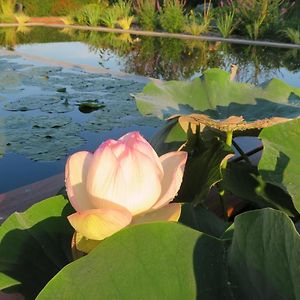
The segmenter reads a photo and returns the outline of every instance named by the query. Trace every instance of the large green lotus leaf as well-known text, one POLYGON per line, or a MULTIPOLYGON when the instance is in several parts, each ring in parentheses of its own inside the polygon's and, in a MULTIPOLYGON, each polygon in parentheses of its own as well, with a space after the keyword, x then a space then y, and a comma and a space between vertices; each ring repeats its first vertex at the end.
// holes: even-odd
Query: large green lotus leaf
POLYGON ((228 159, 233 153, 232 149, 221 140, 216 138, 211 138, 207 139, 198 133, 188 133, 188 139, 186 144, 182 149, 188 152, 189 154, 188 160, 186 165, 182 184, 177 196, 176 201, 181 202, 187 202, 202 203, 206 200, 212 186, 214 185, 222 179, 221 170, 221 165, 223 161, 228 159))
POLYGON ((70 261, 70 246, 72 233, 73 231, 67 220, 66 216, 72 213, 67 200, 62 196, 57 196, 43 201, 34 205, 24 213, 15 213, 8 218, 0 227, 0 290, 13 286, 14 291, 20 292, 30 299, 33 299, 36 295, 53 276, 65 265, 70 261))
POLYGON ((230 74, 220 69, 209 69, 203 73, 202 77, 189 82, 179 81, 173 81, 165 82, 157 80, 151 82, 145 86, 143 92, 135 95, 137 106, 140 112, 145 115, 153 114, 161 118, 165 118, 175 114, 203 113, 212 118, 218 120, 225 119, 233 115, 237 116, 241 116, 247 121, 254 121, 273 117, 290 118, 294 118, 300 115, 300 89, 288 85, 278 79, 273 79, 261 85, 256 87, 250 84, 230 81, 230 74))
POLYGON ((263 209, 245 213, 237 217, 233 231, 233 238, 221 240, 202 233, 176 223, 157 223, 137 225, 123 230, 102 242, 88 255, 64 267, 48 284, 37 297, 38 300, 57 299, 122 299, 181 299, 231 300, 240 299, 264 299, 289 300, 300 299, 300 237, 291 221, 284 213, 271 209, 263 209))
POLYGON ((232 244, 229 250, 228 261, 230 267, 231 281, 239 287, 235 291, 235 299, 256 300, 276 299, 277 300, 300 300, 300 237, 295 228, 292 222, 285 213, 268 208, 245 213, 240 215, 235 218, 234 234, 232 244))
POLYGON ((196 207, 188 203, 182 204, 182 207, 179 222, 190 227, 194 229, 215 237, 221 237, 230 225, 231 224, 220 218, 211 211, 204 207, 199 205, 196 207))
POLYGON ((298 213, 294 206, 292 199, 284 190, 277 186, 264 181, 259 173, 258 174, 257 168, 246 163, 229 163, 223 174, 222 186, 223 186, 225 190, 229 191, 236 196, 249 202, 260 208, 265 207, 269 207, 278 209, 286 213, 291 216, 297 216, 298 213))
POLYGON ((152 146, 158 154, 159 155, 165 154, 165 153, 178 150, 186 141, 187 140, 187 136, 186 132, 185 132, 177 121, 177 119, 172 119, 162 126, 155 134, 151 139, 151 144, 152 146))
POLYGON ((227 285, 223 284, 226 279, 226 273, 223 269, 226 245, 228 243, 216 239, 182 225, 171 223, 158 223, 137 225, 124 230, 105 240, 87 256, 80 259, 68 265, 48 284, 37 298, 38 300, 45 299, 90 299, 173 299, 194 299, 198 298, 207 299, 206 295, 212 295, 216 300, 218 295, 223 294, 225 299, 229 293, 227 285), (214 288, 210 287, 210 283, 214 283, 214 288))
POLYGON ((295 208, 300 212, 300 170, 299 166, 300 158, 300 119, 291 121, 282 124, 278 124, 268 128, 263 129, 259 137, 261 138, 264 146, 263 154, 258 166, 260 174, 264 180, 280 187, 290 194, 293 200, 295 208))

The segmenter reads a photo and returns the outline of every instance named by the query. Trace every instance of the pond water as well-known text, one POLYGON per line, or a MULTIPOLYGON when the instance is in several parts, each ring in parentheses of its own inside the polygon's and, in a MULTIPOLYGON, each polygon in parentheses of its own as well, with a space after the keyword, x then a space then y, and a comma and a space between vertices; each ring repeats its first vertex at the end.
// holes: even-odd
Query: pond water
POLYGON ((69 154, 82 149, 94 150, 101 141, 110 138, 117 138, 130 130, 139 130, 149 139, 163 121, 151 116, 145 117, 140 114, 130 94, 140 92, 149 77, 166 80, 177 79, 189 80, 201 75, 204 70, 215 66, 229 71, 231 63, 239 66, 237 80, 258 84, 273 77, 278 77, 295 86, 300 87, 300 54, 298 50, 252 47, 215 43, 135 36, 64 29, 60 30, 48 28, 21 28, 0 28, 0 152, 4 155, 0 160, 0 193, 8 191, 12 189, 58 173, 63 171, 66 159, 69 154), (77 66, 91 66, 95 72, 86 72, 77 66), (74 68, 66 68, 66 63, 70 66, 74 64, 74 68), (124 76, 124 73, 141 76, 124 76), (63 61, 63 67, 58 65, 63 61))

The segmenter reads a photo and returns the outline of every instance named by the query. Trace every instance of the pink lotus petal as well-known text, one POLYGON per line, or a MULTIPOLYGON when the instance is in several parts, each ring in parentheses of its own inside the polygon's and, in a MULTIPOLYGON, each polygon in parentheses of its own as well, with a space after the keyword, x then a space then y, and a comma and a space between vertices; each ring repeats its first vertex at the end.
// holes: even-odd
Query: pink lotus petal
POLYGON ((173 203, 171 204, 165 205, 165 206, 159 209, 155 210, 153 210, 143 215, 138 215, 134 217, 133 218, 131 224, 132 225, 146 223, 162 221, 178 221, 179 218, 181 213, 181 204, 177 203, 173 203))
POLYGON ((185 166, 187 158, 187 152, 181 151, 176 152, 170 152, 163 155, 160 158, 164 171, 164 176, 162 182, 162 190, 159 199, 152 208, 157 209, 165 205, 174 199, 181 185, 185 166))
POLYGON ((157 165, 161 173, 161 177, 163 177, 163 169, 159 158, 157 154, 152 147, 145 138, 143 138, 138 131, 134 131, 136 132, 132 132, 128 133, 120 138, 121 139, 118 140, 123 142, 128 146, 136 150, 141 152, 153 160, 157 165))
POLYGON ((154 161, 142 153, 133 149, 122 142, 115 141, 105 147, 99 148, 95 153, 89 169, 87 180, 87 190, 94 207, 101 208, 104 202, 108 203, 112 202, 127 208, 133 215, 148 210, 157 200, 161 192, 161 187, 159 171, 154 161))
POLYGON ((125 209, 121 210, 105 209, 93 209, 82 212, 78 212, 68 216, 68 220, 74 229, 88 239, 97 240, 102 240, 110 236, 116 232, 127 226, 131 222, 132 218, 131 214, 125 209))
POLYGON ((89 201, 88 196, 85 185, 86 184, 87 172, 91 163, 93 155, 86 151, 82 151, 74 154, 70 156, 66 164, 65 171, 65 180, 67 193, 70 201, 72 205, 76 211, 81 211, 93 208, 92 204, 89 201))

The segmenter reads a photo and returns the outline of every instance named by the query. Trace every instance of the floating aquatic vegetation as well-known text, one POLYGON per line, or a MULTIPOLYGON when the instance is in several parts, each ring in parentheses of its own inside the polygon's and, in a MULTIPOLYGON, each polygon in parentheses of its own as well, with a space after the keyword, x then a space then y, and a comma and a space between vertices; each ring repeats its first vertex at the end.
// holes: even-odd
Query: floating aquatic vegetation
POLYGON ((33 76, 38 76, 53 75, 58 73, 62 71, 64 69, 61 67, 56 67, 44 66, 40 66, 38 67, 34 67, 30 68, 30 75, 33 76))
POLYGON ((23 75, 19 73, 12 70, 5 70, 0 72, 0 91, 3 92, 15 92, 20 85, 22 80, 23 75))
POLYGON ((60 67, 23 65, 20 69, 16 60, 0 59, 0 66, 4 66, 0 74, 0 91, 4 91, 4 96, 10 90, 9 97, 0 98, 1 103, 0 110, 5 110, 5 116, 0 124, 0 135, 4 137, 0 146, 0 153, 12 152, 21 154, 34 161, 48 161, 60 159, 68 154, 71 148, 81 146, 85 141, 80 135, 82 131, 99 132, 125 127, 138 126, 154 126, 161 122, 156 118, 146 118, 140 115, 130 94, 142 90, 144 84, 129 80, 114 78, 110 75, 91 74, 84 71, 75 69, 68 71, 60 67), (75 122, 78 118, 78 113, 81 125, 75 122))
POLYGON ((57 96, 47 95, 35 95, 31 96, 28 96, 20 99, 16 101, 12 101, 4 103, 3 108, 4 109, 10 111, 26 111, 30 110, 43 109, 44 106, 51 106, 61 101, 61 98, 57 96))
POLYGON ((59 88, 55 91, 61 93, 66 93, 66 91, 67 91, 65 87, 61 88, 59 88))
POLYGON ((29 116, 22 114, 14 114, 10 116, 3 118, 2 125, 0 129, 0 136, 4 135, 6 138, 6 149, 13 152, 25 155, 26 157, 36 161, 48 161, 60 159, 68 154, 70 148, 77 147, 83 144, 86 141, 78 135, 81 131, 81 126, 73 121, 70 117, 64 116, 45 115, 37 116, 29 116))
POLYGON ((80 112, 85 113, 90 113, 97 110, 105 108, 106 105, 103 103, 98 103, 98 101, 96 100, 88 100, 83 102, 79 104, 78 103, 78 108, 80 112))
POLYGON ((62 99, 61 102, 56 103, 52 104, 47 104, 42 107, 41 106, 41 111, 51 113, 65 113, 70 112, 74 110, 74 106, 69 104, 67 99, 62 99))

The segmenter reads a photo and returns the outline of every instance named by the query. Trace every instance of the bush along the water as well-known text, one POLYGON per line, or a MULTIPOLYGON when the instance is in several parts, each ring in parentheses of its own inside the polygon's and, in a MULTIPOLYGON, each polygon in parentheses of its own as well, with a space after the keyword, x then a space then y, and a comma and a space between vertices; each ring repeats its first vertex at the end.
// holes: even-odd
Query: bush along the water
POLYGON ((163 7, 162 11, 159 17, 160 25, 163 29, 169 32, 181 32, 183 29, 185 21, 184 10, 184 2, 181 0, 164 0, 163 7))
MULTIPOLYGON (((137 24, 141 29, 156 31, 154 30, 162 30, 173 33, 183 32, 195 35, 199 35, 208 32, 226 37, 233 35, 241 36, 250 39, 255 39, 287 40, 293 43, 297 43, 297 32, 299 25, 297 14, 299 10, 299 4, 288 0, 256 0, 242 1, 238 0, 218 1, 206 1, 202 4, 191 8, 191 3, 180 0, 166 0, 161 2, 152 0, 119 1, 111 2, 104 0, 87 0, 83 1, 75 0, 51 0, 43 1, 43 6, 36 0, 20 0, 26 15, 33 16, 42 16, 55 15, 64 16, 63 20, 67 24, 78 24, 92 26, 105 26, 109 28, 119 27, 126 30, 131 28, 133 24, 137 24)), ((15 21, 14 12, 16 1, 12 0, 0 0, 0 20, 7 23, 15 21)))
POLYGON ((158 13, 156 10, 156 2, 152 0, 143 0, 140 4, 135 7, 135 10, 138 17, 138 22, 142 29, 153 31, 157 28, 158 24, 158 13))

